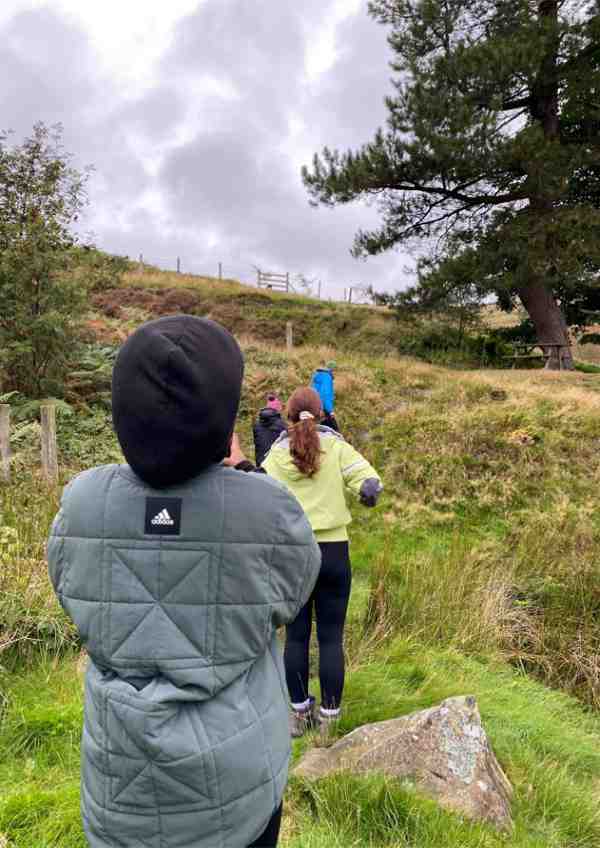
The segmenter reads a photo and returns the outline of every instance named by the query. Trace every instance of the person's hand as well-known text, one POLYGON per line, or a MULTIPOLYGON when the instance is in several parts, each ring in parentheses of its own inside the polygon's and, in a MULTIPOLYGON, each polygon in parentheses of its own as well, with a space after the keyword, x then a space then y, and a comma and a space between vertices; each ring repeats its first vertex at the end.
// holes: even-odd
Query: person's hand
POLYGON ((367 507, 375 507, 379 497, 383 489, 381 482, 375 478, 369 478, 364 481, 360 489, 360 503, 367 507))
POLYGON ((223 460, 223 465, 230 467, 236 467, 240 462, 247 461, 247 459, 242 450, 237 433, 234 432, 231 443, 230 455, 223 460))

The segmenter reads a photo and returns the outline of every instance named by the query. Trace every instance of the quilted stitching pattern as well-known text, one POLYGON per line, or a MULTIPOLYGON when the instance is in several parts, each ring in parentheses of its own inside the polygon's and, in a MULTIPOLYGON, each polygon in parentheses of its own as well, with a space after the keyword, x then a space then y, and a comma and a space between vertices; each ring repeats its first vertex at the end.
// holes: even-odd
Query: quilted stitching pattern
POLYGON ((289 751, 286 699, 280 653, 274 638, 274 628, 292 619, 309 595, 317 575, 321 555, 297 501, 271 480, 218 467, 168 494, 182 499, 182 534, 179 538, 143 535, 145 498, 157 495, 124 467, 107 466, 84 473, 69 486, 52 532, 49 548, 50 574, 64 606, 77 625, 92 658, 86 684, 86 716, 83 746, 83 810, 87 836, 92 847, 150 845, 162 848, 240 848, 253 841, 279 802, 286 780, 289 751))

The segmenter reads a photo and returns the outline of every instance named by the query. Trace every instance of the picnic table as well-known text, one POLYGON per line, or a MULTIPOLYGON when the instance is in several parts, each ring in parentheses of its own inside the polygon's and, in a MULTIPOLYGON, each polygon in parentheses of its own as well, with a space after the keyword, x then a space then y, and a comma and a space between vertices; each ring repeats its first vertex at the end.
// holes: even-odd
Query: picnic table
POLYGON ((530 343, 521 343, 513 344, 517 353, 505 358, 513 362, 512 367, 514 369, 519 361, 542 361, 547 362, 555 354, 558 360, 559 366, 559 370, 563 370, 563 360, 564 352, 570 350, 571 345, 556 343, 532 342, 530 343), (537 348, 541 349, 541 353, 536 353, 532 352, 537 348))

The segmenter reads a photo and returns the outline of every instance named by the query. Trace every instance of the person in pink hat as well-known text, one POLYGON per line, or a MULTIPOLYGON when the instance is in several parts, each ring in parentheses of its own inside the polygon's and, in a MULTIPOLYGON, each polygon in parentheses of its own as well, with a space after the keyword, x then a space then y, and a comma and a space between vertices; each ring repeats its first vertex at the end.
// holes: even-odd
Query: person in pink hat
POLYGON ((282 402, 275 393, 268 393, 266 400, 266 406, 260 410, 257 420, 253 427, 256 465, 260 466, 268 453, 272 445, 287 428, 281 414, 283 407, 282 402))
POLYGON ((277 395, 272 393, 267 396, 267 401, 266 408, 273 409, 280 413, 283 409, 283 405, 281 401, 277 395))

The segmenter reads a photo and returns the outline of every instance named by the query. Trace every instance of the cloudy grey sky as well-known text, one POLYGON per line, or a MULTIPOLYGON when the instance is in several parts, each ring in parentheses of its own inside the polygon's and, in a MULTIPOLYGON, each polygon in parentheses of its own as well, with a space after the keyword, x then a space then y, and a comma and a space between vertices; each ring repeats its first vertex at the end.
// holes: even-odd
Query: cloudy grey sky
POLYGON ((64 124, 66 147, 76 155, 78 164, 94 164, 87 224, 100 247, 171 268, 181 255, 184 270, 214 274, 220 260, 226 274, 252 281, 253 265, 321 278, 326 296, 340 297, 346 284, 372 284, 380 290, 406 286, 408 257, 395 253, 361 262, 348 255, 354 232, 377 221, 375 210, 360 206, 316 210, 310 207, 298 171, 323 145, 353 147, 369 140, 386 116, 382 98, 390 91, 386 30, 366 16, 366 0, 134 0, 2 0, 0 7, 0 65, 5 83, 0 87, 0 128, 13 128, 19 138, 38 120, 64 124))

